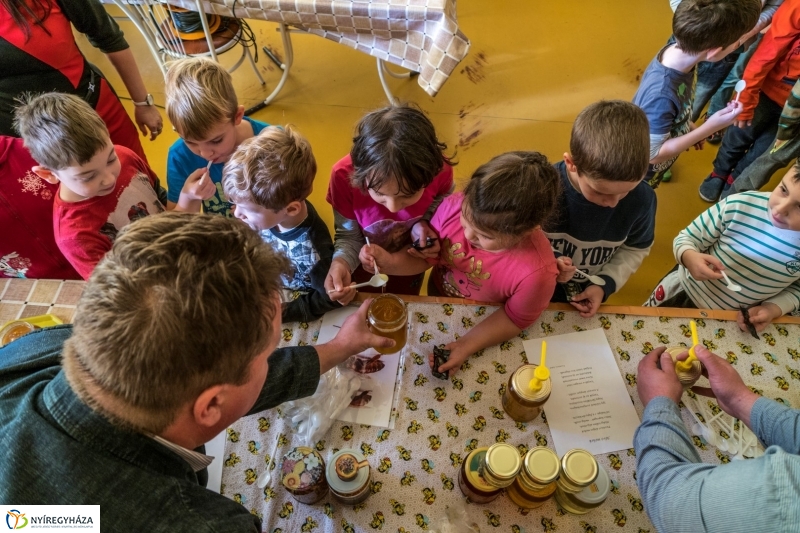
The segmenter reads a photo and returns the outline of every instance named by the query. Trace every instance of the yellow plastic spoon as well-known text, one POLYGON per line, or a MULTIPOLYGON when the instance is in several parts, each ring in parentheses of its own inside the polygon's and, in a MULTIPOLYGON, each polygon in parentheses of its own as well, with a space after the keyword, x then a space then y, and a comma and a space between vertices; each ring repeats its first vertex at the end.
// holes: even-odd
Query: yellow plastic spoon
POLYGON ((542 346, 540 364, 534 371, 534 378, 531 379, 529 386, 532 391, 539 391, 542 387, 542 382, 550 378, 549 370, 546 366, 546 341, 542 341, 542 346))
POLYGON ((698 338, 696 322, 691 319, 690 324, 692 339, 692 346, 689 350, 689 356, 686 360, 676 362, 676 370, 688 372, 692 367, 693 362, 697 360, 695 352, 695 348, 699 343, 699 338, 698 338))

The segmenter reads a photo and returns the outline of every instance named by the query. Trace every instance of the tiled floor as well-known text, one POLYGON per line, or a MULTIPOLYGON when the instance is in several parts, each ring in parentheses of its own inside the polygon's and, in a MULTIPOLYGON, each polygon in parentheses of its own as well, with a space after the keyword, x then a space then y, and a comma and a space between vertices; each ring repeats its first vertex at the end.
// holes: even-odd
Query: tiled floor
MULTIPOLYGON (((473 43, 469 54, 435 99, 424 93, 414 80, 389 80, 399 98, 416 102, 430 114, 439 134, 457 155, 456 179, 466 179, 476 167, 498 153, 520 149, 541 151, 556 162, 567 149, 572 120, 583 107, 599 99, 632 99, 644 68, 670 35, 671 15, 667 0, 642 2, 603 0, 572 2, 533 2, 529 0, 505 0, 501 2, 460 1, 458 5, 458 24, 473 43)), ((311 140, 320 169, 311 199, 331 225, 333 215, 324 200, 330 166, 349 150, 354 124, 366 110, 386 104, 372 57, 315 36, 294 34, 295 64, 285 90, 271 106, 255 114, 255 118, 274 124, 292 123, 311 140)), ((652 253, 626 286, 609 301, 616 304, 641 304, 657 281, 674 263, 671 245, 673 237, 707 206, 697 195, 697 186, 710 169, 716 148, 708 145, 704 151, 683 154, 673 168, 674 180, 658 189, 659 206, 656 241, 652 253)), ((258 63, 268 82, 264 89, 246 64, 233 74, 241 102, 248 107, 265 97, 280 77, 277 69, 262 52, 258 63)), ((133 25, 123 21, 120 25, 127 34, 148 87, 159 105, 164 103, 162 75, 133 25)), ((177 136, 169 129, 155 142, 144 141, 151 165, 164 179, 167 149, 177 136)), ((80 37, 81 49, 105 72, 121 96, 127 93, 107 60, 80 37)), ((251 22, 259 43, 278 50, 280 41, 274 23, 251 22)), ((222 56, 222 62, 229 66, 235 58, 222 56)))

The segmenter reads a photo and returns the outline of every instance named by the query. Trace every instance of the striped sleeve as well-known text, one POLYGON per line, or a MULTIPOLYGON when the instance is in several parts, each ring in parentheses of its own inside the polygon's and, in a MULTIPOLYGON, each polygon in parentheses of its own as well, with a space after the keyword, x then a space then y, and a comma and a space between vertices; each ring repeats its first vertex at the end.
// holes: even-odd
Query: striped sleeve
POLYGON ((708 209, 699 216, 686 228, 680 232, 673 242, 673 248, 676 261, 681 264, 681 257, 684 252, 688 250, 693 250, 699 252, 703 252, 711 247, 719 238, 724 229, 723 216, 727 202, 727 198, 722 200, 708 209))
POLYGON ((796 137, 800 132, 800 80, 798 80, 793 87, 789 96, 783 108, 778 126, 777 139, 781 141, 787 141, 796 137))

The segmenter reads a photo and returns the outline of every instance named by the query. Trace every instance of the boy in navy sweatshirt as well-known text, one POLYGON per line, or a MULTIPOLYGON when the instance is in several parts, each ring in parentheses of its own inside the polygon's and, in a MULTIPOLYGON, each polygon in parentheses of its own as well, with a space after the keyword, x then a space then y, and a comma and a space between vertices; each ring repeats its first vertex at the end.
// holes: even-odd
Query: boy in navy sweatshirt
POLYGON ((643 181, 649 165, 649 126, 645 113, 633 103, 613 100, 594 103, 579 114, 572 128, 569 153, 564 153, 564 160, 555 165, 562 178, 562 191, 554 218, 546 223, 544 229, 558 260, 559 281, 551 302, 570 302, 584 318, 593 316, 601 303, 623 286, 649 253, 654 239, 656 200, 654 190, 643 181), (575 274, 576 269, 603 278, 605 285, 596 285, 575 274))

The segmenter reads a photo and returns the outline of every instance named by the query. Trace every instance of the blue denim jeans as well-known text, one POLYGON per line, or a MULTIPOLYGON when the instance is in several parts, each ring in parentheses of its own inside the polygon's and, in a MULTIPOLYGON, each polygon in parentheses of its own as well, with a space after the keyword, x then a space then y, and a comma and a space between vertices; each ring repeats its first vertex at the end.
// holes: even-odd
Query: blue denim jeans
POLYGON ((748 166, 742 172, 728 189, 724 190, 721 196, 722 199, 731 194, 753 190, 758 190, 768 183, 774 173, 792 163, 800 154, 800 135, 789 140, 775 153, 770 153, 772 145, 748 166))

